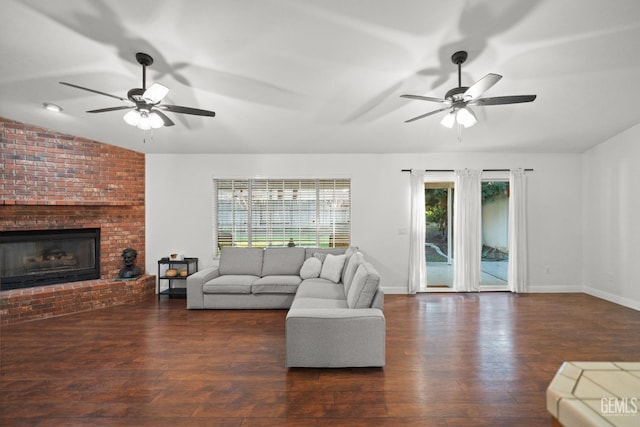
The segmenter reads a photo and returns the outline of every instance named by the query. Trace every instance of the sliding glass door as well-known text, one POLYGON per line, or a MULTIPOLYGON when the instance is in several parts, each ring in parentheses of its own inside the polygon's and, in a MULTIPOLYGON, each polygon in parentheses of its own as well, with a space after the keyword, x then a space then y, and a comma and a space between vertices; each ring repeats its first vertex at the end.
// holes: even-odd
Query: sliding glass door
POLYGON ((427 274, 427 288, 451 288, 453 283, 453 204, 454 186, 453 182, 425 182, 425 250, 427 274))
MULTIPOLYGON (((453 214, 453 202, 455 191, 453 182, 443 181, 441 182, 425 182, 425 251, 427 275, 426 290, 444 290, 453 288, 453 214)), ((507 288, 509 255, 508 241, 509 237, 509 182, 502 180, 482 181, 482 225, 481 277, 480 284, 481 290, 503 290, 507 288)))
POLYGON ((493 180, 482 182, 482 240, 481 263, 481 280, 480 285, 484 290, 488 288, 503 289, 508 287, 509 241, 509 181, 493 180))
MULTIPOLYGON (((424 177, 424 258, 426 278, 420 273, 420 284, 415 288, 421 291, 437 292, 442 291, 492 291, 509 290, 509 263, 514 261, 514 268, 519 268, 522 283, 526 280, 526 251, 526 243, 521 250, 517 245, 518 240, 526 242, 526 235, 521 231, 522 225, 515 227, 516 236, 510 236, 511 205, 519 197, 523 197, 524 190, 514 191, 512 201, 510 185, 514 172, 503 170, 486 170, 482 172, 481 182, 475 181, 475 190, 465 194, 465 187, 457 184, 457 176, 446 170, 437 170, 424 177), (477 204, 463 211, 457 220, 480 226, 466 231, 460 226, 454 225, 454 194, 463 199, 470 197, 481 202, 479 213, 477 204), (454 258, 454 235, 461 238, 456 255, 463 261, 454 258), (471 252, 463 250, 469 237, 475 237, 471 252), (459 260, 459 267, 468 270, 455 271, 458 282, 454 288, 454 267, 459 260), (514 244, 514 238, 517 244, 510 255, 510 245, 514 244), (477 193, 479 183, 481 194, 477 193), (464 233, 470 233, 465 239, 464 233), (471 209, 475 212, 470 216, 471 209)), ((414 261, 414 266, 423 258, 423 253, 418 253, 414 261)), ((415 183, 412 192, 419 194, 421 186, 415 183)), ((421 219, 422 213, 415 213, 414 218, 421 219)), ((421 243, 413 242, 414 247, 421 248, 421 243)), ((422 205, 421 196, 418 205, 422 205)), ((519 211, 515 209, 513 214, 519 211)))

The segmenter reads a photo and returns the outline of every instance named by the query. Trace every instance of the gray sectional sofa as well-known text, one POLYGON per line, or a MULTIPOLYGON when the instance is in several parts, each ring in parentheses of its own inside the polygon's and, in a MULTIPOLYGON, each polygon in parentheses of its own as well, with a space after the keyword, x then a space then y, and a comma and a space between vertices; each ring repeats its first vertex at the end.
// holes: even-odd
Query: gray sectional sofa
POLYGON ((384 366, 386 322, 383 312, 384 295, 379 286, 380 277, 375 269, 356 248, 247 248, 223 247, 218 267, 205 268, 187 278, 187 309, 289 309, 285 320, 286 338, 286 366, 291 367, 347 367, 384 366))

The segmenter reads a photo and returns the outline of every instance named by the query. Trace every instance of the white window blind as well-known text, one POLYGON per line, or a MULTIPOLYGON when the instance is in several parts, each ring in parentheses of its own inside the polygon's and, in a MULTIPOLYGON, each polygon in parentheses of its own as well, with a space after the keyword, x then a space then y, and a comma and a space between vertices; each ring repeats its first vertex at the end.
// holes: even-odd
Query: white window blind
POLYGON ((265 247, 269 246, 282 247, 290 245, 310 247, 329 247, 348 246, 350 242, 350 180, 346 179, 216 179, 215 183, 216 201, 215 212, 217 223, 215 240, 219 249, 224 246, 265 247))

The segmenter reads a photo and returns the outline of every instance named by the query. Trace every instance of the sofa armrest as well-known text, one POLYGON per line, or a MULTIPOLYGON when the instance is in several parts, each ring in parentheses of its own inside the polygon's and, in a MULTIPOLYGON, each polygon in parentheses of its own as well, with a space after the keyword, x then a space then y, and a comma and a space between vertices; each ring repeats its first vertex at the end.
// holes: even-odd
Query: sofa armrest
POLYGON ((376 308, 351 309, 347 308, 327 309, 301 308, 295 309, 289 311, 286 318, 286 361, 287 367, 361 367, 372 366, 381 367, 385 365, 385 356, 386 324, 383 311, 376 308))
POLYGON ((220 276, 218 267, 210 267, 197 272, 187 277, 186 283, 187 291, 187 309, 204 309, 204 302, 203 285, 210 280, 220 276))

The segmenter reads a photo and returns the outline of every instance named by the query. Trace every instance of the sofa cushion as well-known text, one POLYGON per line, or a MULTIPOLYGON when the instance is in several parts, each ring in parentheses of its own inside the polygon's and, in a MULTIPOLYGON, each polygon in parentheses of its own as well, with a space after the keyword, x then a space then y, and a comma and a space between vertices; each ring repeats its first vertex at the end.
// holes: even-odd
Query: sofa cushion
POLYGON ((278 294, 295 294, 301 281, 302 281, 299 276, 291 275, 273 275, 260 278, 254 282, 251 288, 251 292, 255 294, 265 293, 278 294))
POLYGON ((299 275, 300 271, 305 259, 305 249, 296 247, 290 248, 265 248, 262 266, 262 276, 279 275, 299 275))
POLYGON ((219 270, 221 275, 246 275, 261 276, 263 260, 264 249, 259 248, 222 247, 219 265, 219 270))
POLYGON ((300 298, 296 297, 291 305, 291 309, 325 309, 344 308, 348 308, 347 302, 344 300, 321 298, 300 298))
POLYGON ((335 283, 339 283, 341 280, 342 271, 346 260, 346 254, 339 255, 327 254, 322 266, 322 269, 320 274, 320 278, 328 279, 335 283))
POLYGON ((360 264, 361 264, 365 261, 363 254, 358 252, 349 257, 349 258, 346 262, 343 272, 342 280, 344 285, 344 291, 345 295, 347 295, 352 282, 356 271, 360 264))
POLYGON ((206 282, 203 286, 203 293, 207 294, 216 293, 234 293, 247 294, 251 293, 251 287, 254 282, 260 278, 253 275, 223 275, 225 276, 220 276, 206 282))
POLYGON ((319 278, 309 278, 311 279, 307 279, 303 280, 300 286, 318 286, 331 285, 335 285, 335 283, 327 279, 319 278))
POLYGON ((320 274, 322 267, 322 261, 316 257, 312 257, 305 260, 300 270, 300 277, 303 279, 318 278, 320 274))
POLYGON ((380 278, 379 275, 373 266, 369 262, 364 262, 358 266, 347 295, 347 300, 349 308, 366 308, 370 307, 378 287, 380 278))
POLYGON ((296 298, 312 298, 335 299, 345 300, 346 298, 342 284, 338 284, 322 279, 308 279, 301 283, 296 293, 296 298))

